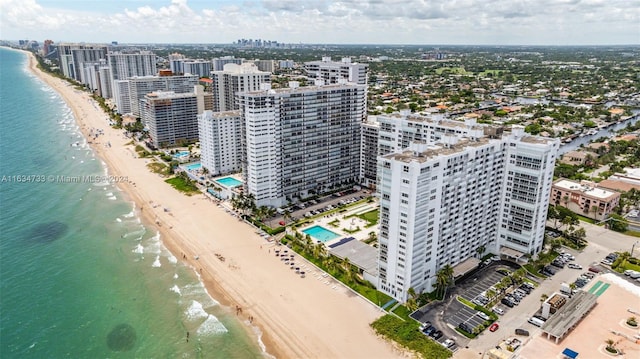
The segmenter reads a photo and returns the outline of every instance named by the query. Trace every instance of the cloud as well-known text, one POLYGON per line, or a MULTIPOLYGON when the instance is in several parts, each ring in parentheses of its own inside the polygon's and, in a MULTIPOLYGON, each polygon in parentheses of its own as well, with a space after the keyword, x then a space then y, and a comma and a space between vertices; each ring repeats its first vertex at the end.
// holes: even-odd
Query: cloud
POLYGON ((0 0, 0 32, 4 38, 49 38, 66 41, 175 42, 223 43, 242 38, 260 38, 285 42, 330 43, 356 43, 523 44, 638 43, 640 39, 640 8, 638 0, 331 0, 247 0, 243 2, 215 2, 179 0, 164 1, 134 8, 123 8, 111 13, 78 11, 72 8, 74 2, 63 2, 68 8, 49 8, 33 0, 0 0))

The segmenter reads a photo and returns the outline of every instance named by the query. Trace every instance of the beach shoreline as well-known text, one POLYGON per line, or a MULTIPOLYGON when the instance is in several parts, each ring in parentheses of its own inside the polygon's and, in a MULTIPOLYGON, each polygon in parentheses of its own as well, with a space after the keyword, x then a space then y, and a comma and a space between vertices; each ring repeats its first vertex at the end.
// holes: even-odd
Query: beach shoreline
POLYGON ((318 271, 309 265, 307 278, 298 277, 274 255, 273 244, 266 241, 255 233, 255 228, 231 216, 202 194, 189 197, 175 190, 158 175, 147 169, 149 159, 138 158, 123 131, 110 128, 108 118, 86 91, 76 90, 66 81, 39 70, 34 54, 25 51, 29 58, 29 70, 58 93, 72 111, 80 130, 96 154, 105 164, 110 175, 127 179, 116 183, 124 195, 135 203, 136 211, 145 225, 158 231, 164 246, 177 258, 194 269, 210 295, 231 311, 235 306, 238 317, 246 323, 245 328, 252 337, 256 337, 255 327, 263 334, 257 339, 263 343, 267 354, 279 358, 377 358, 410 357, 410 353, 402 352, 394 345, 377 336, 368 324, 384 313, 332 279, 321 277, 318 271), (92 138, 97 130, 101 131, 99 136, 92 138))

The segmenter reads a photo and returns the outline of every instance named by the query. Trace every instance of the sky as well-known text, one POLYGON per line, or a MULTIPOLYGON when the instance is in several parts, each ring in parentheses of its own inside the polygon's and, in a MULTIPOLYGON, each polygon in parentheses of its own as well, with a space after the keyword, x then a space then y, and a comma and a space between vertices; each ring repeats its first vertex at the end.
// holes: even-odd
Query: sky
POLYGON ((230 43, 242 38, 271 40, 285 43, 366 44, 513 45, 599 45, 640 44, 640 0, 341 0, 108 0, 0 0, 0 39, 9 40, 25 39, 42 41, 48 39, 58 42, 180 43, 230 43))

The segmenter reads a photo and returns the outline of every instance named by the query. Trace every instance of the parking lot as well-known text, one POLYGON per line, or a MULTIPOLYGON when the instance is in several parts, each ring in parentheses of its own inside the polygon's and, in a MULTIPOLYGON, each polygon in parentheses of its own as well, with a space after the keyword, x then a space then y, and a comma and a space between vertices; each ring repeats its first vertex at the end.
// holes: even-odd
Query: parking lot
POLYGON ((473 331, 473 329, 483 323, 485 320, 478 316, 476 311, 457 301, 453 301, 447 310, 447 312, 454 313, 451 315, 447 315, 446 319, 449 324, 457 328, 461 323, 468 328, 467 331, 473 331))
MULTIPOLYGON (((505 276, 495 271, 490 271, 483 275, 481 279, 476 279, 471 287, 459 294, 462 297, 470 301, 474 299, 483 292, 484 292, 489 288, 500 281, 503 277, 505 276)), ((496 270, 501 267, 495 267, 496 270)))

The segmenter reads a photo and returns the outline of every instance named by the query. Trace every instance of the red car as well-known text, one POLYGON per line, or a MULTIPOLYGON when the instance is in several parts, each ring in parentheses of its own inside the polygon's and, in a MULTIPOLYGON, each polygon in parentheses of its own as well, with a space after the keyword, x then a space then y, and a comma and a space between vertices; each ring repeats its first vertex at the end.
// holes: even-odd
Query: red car
POLYGON ((494 332, 499 328, 499 324, 497 323, 493 323, 489 328, 490 331, 493 332, 494 332))

